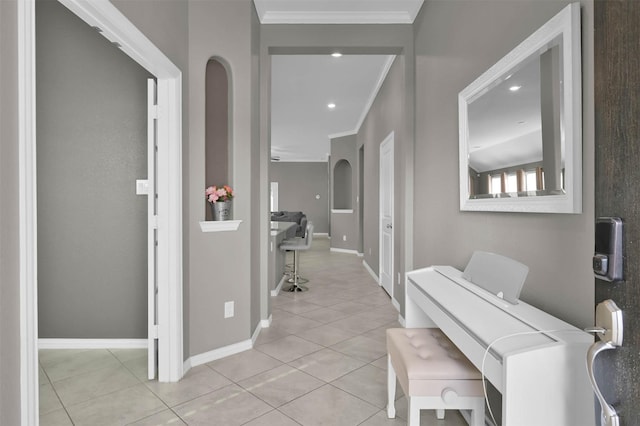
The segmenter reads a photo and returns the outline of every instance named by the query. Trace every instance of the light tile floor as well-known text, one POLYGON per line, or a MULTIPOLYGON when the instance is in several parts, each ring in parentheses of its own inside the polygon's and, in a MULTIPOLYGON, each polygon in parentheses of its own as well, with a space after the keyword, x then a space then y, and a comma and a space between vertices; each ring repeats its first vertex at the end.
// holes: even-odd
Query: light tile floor
MULTIPOLYGON (((305 426, 406 425, 406 398, 400 397, 396 403, 398 418, 392 421, 386 417, 386 365, 385 328, 399 327, 397 310, 392 306, 390 299, 363 267, 361 258, 348 254, 330 252, 328 239, 316 238, 311 250, 301 254, 301 274, 309 280, 309 291, 304 293, 282 293, 272 299, 273 320, 270 327, 262 330, 253 349, 191 369, 179 383, 167 384, 146 380, 145 350, 40 350, 40 421, 42 426, 73 425, 190 425, 305 426)), ((421 425, 458 426, 466 424, 458 412, 447 412, 446 420, 437 420, 432 411, 422 411, 421 425)))

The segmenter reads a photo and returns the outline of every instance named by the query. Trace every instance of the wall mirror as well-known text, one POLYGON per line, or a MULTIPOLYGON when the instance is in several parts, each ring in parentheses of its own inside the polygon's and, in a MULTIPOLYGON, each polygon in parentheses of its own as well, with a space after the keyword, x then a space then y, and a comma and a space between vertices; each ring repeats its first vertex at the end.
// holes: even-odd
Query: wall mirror
POLYGON ((577 2, 569 5, 463 90, 459 95, 460 191, 460 210, 483 211, 558 213, 582 213, 582 152, 580 6, 577 2))

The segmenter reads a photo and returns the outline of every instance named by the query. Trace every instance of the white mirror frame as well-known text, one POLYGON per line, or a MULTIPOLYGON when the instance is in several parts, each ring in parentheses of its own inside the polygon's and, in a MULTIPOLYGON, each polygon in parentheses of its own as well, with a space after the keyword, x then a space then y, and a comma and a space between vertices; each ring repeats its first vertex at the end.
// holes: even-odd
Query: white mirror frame
POLYGON ((523 212, 544 213, 582 213, 582 101, 580 3, 572 3, 556 15, 462 91, 459 95, 459 148, 460 170, 460 210, 469 211, 523 212), (541 196, 470 199, 469 186, 468 157, 469 153, 468 110, 469 101, 492 84, 497 79, 541 49, 559 35, 562 35, 562 70, 563 86, 562 101, 564 105, 565 163, 565 193, 561 195, 547 195, 541 196))

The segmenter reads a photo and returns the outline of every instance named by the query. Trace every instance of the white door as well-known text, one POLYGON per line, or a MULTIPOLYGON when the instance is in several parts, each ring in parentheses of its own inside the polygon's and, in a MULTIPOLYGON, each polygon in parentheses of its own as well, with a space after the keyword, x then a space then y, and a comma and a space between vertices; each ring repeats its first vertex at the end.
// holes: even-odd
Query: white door
POLYGON ((394 234, 393 230, 394 208, 394 134, 392 131, 380 146, 380 183, 379 187, 380 193, 380 203, 379 214, 380 218, 379 263, 379 274, 380 284, 389 295, 393 298, 393 272, 394 234))
POLYGON ((146 190, 148 201, 148 379, 153 380, 156 376, 158 361, 158 331, 157 326, 158 322, 157 307, 158 286, 157 279, 157 193, 156 184, 157 178, 156 173, 157 151, 157 94, 156 83, 154 79, 148 79, 148 128, 147 133, 148 137, 147 154, 147 181, 146 190))

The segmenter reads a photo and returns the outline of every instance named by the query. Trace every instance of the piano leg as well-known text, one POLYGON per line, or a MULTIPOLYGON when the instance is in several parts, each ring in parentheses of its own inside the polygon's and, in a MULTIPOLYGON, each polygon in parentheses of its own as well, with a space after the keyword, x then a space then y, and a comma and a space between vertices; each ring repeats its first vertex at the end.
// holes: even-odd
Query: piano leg
POLYGON ((395 404, 396 382, 396 375, 392 365, 390 356, 388 356, 388 376, 387 381, 388 399, 387 412, 388 418, 395 418, 396 416, 395 404))

